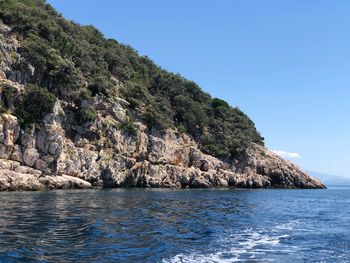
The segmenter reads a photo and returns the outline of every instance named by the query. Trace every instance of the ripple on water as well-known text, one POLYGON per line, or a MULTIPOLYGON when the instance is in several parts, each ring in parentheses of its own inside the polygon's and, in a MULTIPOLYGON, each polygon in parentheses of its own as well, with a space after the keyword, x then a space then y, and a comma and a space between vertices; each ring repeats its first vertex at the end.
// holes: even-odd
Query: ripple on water
POLYGON ((37 193, 0 193, 0 262, 235 262, 318 262, 322 260, 329 262, 349 262, 350 240, 350 213, 349 209, 350 189, 343 189, 319 191, 307 190, 246 190, 135 190, 60 191, 37 193))

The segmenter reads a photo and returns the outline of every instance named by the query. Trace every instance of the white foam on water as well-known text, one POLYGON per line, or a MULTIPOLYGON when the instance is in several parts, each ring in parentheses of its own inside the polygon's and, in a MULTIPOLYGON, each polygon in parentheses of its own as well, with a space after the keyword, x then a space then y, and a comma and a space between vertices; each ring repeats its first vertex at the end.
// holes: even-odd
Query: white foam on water
POLYGON ((306 223, 300 220, 292 220, 286 223, 280 224, 276 226, 275 227, 276 230, 297 230, 308 231, 308 229, 304 229, 306 228, 302 226, 306 223))
POLYGON ((182 255, 184 254, 177 255, 173 258, 169 260, 163 260, 163 262, 176 263, 205 263, 209 262, 216 263, 224 263, 239 262, 238 258, 226 259, 222 258, 221 254, 219 251, 218 253, 214 253, 206 255, 196 255, 198 254, 182 255))
POLYGON ((199 254, 195 252, 187 254, 180 254, 170 259, 163 260, 163 262, 176 263, 203 263, 207 262, 220 263, 226 263, 248 261, 253 261, 257 256, 264 257, 264 262, 274 262, 274 260, 270 260, 267 258, 267 254, 275 251, 287 253, 292 253, 296 251, 297 247, 287 246, 279 246, 281 241, 289 237, 286 231, 293 230, 294 226, 301 222, 292 221, 284 224, 277 225, 272 229, 260 229, 260 230, 248 228, 238 233, 234 233, 224 238, 222 238, 217 241, 218 245, 223 247, 221 250, 206 254, 199 254))

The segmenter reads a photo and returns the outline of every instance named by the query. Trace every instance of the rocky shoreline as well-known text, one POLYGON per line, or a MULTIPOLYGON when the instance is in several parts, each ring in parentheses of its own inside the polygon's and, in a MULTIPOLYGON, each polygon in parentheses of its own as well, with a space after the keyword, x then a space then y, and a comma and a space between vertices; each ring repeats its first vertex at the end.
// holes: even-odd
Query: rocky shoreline
MULTIPOLYGON (((140 124, 136 135, 131 135, 115 128, 106 128, 103 147, 82 139, 77 133, 75 142, 68 137, 62 125, 64 119, 68 116, 62 116, 62 109, 58 103, 55 112, 45 117, 42 127, 21 129, 15 116, 5 114, 1 115, 0 132, 0 191, 25 191, 63 189, 83 189, 95 187, 139 187, 162 188, 226 188, 230 187, 239 188, 326 188, 320 181, 309 176, 292 163, 281 158, 265 148, 254 144, 240 160, 228 161, 223 161, 201 152, 195 142, 185 134, 180 134, 173 130, 168 130, 162 134, 147 134, 144 126, 140 124)), ((95 130, 100 131, 104 120, 101 115, 100 123, 89 126, 90 131, 95 130)), ((116 108, 108 107, 111 112, 116 112, 116 108)))

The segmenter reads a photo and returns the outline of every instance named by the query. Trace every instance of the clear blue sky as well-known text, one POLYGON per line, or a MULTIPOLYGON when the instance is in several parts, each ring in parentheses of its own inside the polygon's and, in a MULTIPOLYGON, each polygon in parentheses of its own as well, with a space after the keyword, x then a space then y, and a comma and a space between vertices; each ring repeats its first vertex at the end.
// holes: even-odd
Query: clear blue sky
POLYGON ((129 0, 125 1, 111 0, 47 0, 66 17, 82 24, 93 24, 107 37, 132 46, 142 55, 147 55, 162 67, 193 80, 213 96, 224 99, 234 106, 238 106, 250 116, 266 140, 266 144, 270 149, 298 153, 301 157, 293 160, 305 169, 327 173, 349 176, 348 167, 350 163, 350 19, 350 0, 329 1, 317 0, 263 0, 171 0, 129 0))

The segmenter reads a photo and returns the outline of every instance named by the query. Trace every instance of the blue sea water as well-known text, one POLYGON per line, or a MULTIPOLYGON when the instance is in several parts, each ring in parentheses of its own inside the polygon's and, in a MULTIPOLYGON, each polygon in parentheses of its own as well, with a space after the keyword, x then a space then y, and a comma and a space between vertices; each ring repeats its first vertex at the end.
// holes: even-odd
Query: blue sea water
POLYGON ((331 187, 326 190, 167 190, 125 189, 39 192, 20 192, 0 193, 0 262, 350 262, 350 187, 331 187))

